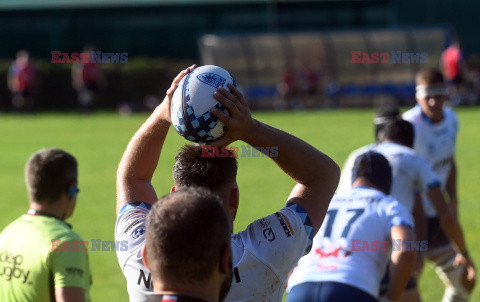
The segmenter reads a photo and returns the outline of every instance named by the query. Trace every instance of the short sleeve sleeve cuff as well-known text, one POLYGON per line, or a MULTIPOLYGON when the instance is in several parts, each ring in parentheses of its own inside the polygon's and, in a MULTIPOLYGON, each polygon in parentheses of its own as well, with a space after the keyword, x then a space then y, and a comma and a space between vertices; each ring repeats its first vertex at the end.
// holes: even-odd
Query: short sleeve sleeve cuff
POLYGON ((304 226, 308 239, 308 243, 306 249, 306 253, 309 253, 312 247, 313 240, 314 234, 312 223, 305 209, 301 206, 295 203, 291 203, 293 204, 289 204, 285 207, 292 209, 300 218, 304 226))

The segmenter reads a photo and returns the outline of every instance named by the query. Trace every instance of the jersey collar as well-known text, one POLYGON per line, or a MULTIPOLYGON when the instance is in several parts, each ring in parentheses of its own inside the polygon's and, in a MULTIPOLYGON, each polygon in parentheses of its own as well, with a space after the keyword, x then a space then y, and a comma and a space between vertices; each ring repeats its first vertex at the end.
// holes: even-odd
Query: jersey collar
POLYGON ((54 218, 60 221, 65 224, 70 228, 72 229, 73 228, 71 224, 68 223, 56 216, 42 211, 38 211, 33 209, 29 209, 26 214, 28 215, 37 216, 41 216, 54 218))
POLYGON ((182 295, 169 295, 155 294, 157 295, 153 295, 149 296, 147 302, 208 302, 205 300, 194 297, 182 295))

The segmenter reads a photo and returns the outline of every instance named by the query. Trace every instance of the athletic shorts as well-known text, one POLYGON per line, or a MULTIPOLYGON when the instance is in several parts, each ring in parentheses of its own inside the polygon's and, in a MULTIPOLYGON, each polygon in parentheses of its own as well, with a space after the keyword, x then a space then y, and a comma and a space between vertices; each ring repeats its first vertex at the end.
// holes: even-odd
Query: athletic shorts
POLYGON ((427 221, 427 231, 428 249, 431 250, 438 248, 444 247, 450 245, 450 241, 448 237, 445 233, 441 225, 440 219, 438 217, 434 217, 432 218, 428 218, 427 221))
MULTIPOLYGON (((384 276, 382 279, 380 286, 380 296, 382 296, 385 294, 386 294, 389 282, 389 270, 388 265, 384 276)), ((416 289, 417 287, 417 282, 416 277, 412 276, 411 276, 405 288, 405 290, 409 290, 416 289)))
POLYGON ((376 298, 365 292, 352 286, 346 284, 335 282, 307 282, 296 285, 292 288, 286 300, 288 302, 302 302, 306 301, 313 302, 335 302, 344 301, 367 302, 378 302, 376 298))

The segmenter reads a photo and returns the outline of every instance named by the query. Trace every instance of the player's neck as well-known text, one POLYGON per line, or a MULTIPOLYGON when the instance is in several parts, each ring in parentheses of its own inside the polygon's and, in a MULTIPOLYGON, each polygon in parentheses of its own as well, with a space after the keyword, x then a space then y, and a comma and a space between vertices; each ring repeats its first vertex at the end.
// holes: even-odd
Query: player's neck
POLYGON ((157 282, 153 282, 154 293, 156 294, 169 295, 173 295, 188 296, 200 299, 211 302, 218 302, 219 297, 218 293, 216 296, 214 293, 219 292, 207 284, 201 284, 197 285, 191 284, 183 286, 181 285, 177 286, 173 285, 169 285, 162 283, 157 282))
POLYGON ((49 216, 55 217, 64 221, 66 212, 66 207, 60 202, 59 201, 51 204, 40 203, 33 201, 30 204, 30 205, 29 209, 34 211, 37 213, 45 214, 49 216))
POLYGON ((380 188, 376 186, 368 179, 364 177, 358 177, 354 182, 352 185, 352 188, 360 187, 364 187, 374 189, 379 191, 385 194, 387 194, 385 191, 380 188))
POLYGON ((426 118, 432 123, 434 124, 442 122, 444 118, 443 110, 438 113, 432 113, 428 114, 422 111, 422 115, 426 118))

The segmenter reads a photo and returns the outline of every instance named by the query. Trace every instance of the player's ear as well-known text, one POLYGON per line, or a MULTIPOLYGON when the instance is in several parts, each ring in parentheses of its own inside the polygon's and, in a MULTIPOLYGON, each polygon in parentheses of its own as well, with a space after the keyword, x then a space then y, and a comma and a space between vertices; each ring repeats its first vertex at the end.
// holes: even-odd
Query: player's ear
POLYGON ((172 186, 170 193, 175 191, 176 190, 175 186, 172 186))
POLYGON ((220 269, 223 274, 227 274, 231 273, 232 269, 232 260, 231 249, 230 244, 225 244, 223 248, 222 249, 220 257, 220 269))
POLYGON ((147 259, 147 252, 145 247, 145 243, 142 247, 141 252, 143 262, 146 268, 150 271, 150 270, 147 259))

